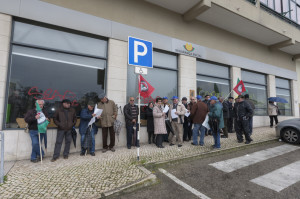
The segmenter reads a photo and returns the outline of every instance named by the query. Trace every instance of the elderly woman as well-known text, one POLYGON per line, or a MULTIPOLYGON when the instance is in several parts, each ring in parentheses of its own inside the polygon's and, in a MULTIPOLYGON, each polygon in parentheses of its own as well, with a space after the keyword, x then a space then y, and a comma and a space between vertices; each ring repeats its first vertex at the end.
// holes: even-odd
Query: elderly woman
POLYGON ((154 133, 156 136, 156 144, 158 148, 164 148, 164 146, 162 144, 163 139, 163 135, 167 134, 165 123, 165 113, 163 112, 162 99, 163 98, 157 98, 156 101, 156 103, 153 109, 154 127, 154 133))
POLYGON ((270 126, 272 129, 273 125, 273 120, 275 120, 275 125, 279 124, 278 123, 278 117, 277 119, 278 113, 278 106, 277 106, 273 103, 275 102, 269 101, 268 109, 268 113, 270 120, 270 126))

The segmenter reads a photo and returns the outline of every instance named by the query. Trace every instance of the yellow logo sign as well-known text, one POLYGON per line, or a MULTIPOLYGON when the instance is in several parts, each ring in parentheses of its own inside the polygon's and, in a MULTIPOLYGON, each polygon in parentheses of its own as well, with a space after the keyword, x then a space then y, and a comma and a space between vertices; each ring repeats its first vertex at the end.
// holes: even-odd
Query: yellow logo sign
POLYGON ((188 51, 190 52, 194 51, 195 48, 191 45, 193 44, 189 44, 187 42, 185 46, 184 44, 184 48, 188 51))

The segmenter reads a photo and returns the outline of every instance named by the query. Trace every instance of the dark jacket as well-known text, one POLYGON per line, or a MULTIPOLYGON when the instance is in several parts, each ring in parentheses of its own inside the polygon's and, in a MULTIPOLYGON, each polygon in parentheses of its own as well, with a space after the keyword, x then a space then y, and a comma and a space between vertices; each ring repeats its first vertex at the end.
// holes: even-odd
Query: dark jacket
POLYGON ((154 132, 154 126, 153 113, 153 109, 149 108, 146 109, 147 125, 147 132, 154 132))
POLYGON ((207 104, 203 102, 199 101, 197 103, 192 106, 191 115, 190 115, 194 124, 201 124, 203 123, 205 119, 207 114, 209 111, 207 104))
POLYGON ((249 103, 249 104, 251 107, 253 111, 252 115, 250 116, 253 117, 255 108, 254 102, 250 99, 245 99, 246 102, 249 103))
POLYGON ((57 125, 58 129, 58 130, 62 130, 67 131, 71 130, 73 126, 75 126, 77 119, 77 118, 76 114, 75 109, 72 108, 66 109, 62 107, 55 112, 53 119, 54 119, 54 123, 57 125), (66 117, 65 110, 68 112, 66 112, 68 117, 66 117))
MULTIPOLYGON (((131 106, 129 102, 128 104, 124 106, 123 110, 125 118, 126 126, 130 126, 133 125, 132 120, 135 118, 132 118, 132 115, 131 106)), ((137 117, 139 113, 139 109, 137 105, 133 105, 136 107, 137 111, 137 117)))
POLYGON ((237 103, 235 106, 234 111, 235 109, 234 115, 235 113, 235 118, 239 119, 243 119, 244 116, 249 117, 247 118, 252 117, 253 111, 253 110, 250 105, 250 104, 245 101, 244 101, 237 103))
POLYGON ((228 102, 229 114, 229 118, 233 118, 234 116, 233 103, 228 101, 227 104, 228 102))
MULTIPOLYGON (((89 123, 92 118, 92 115, 94 111, 90 111, 88 110, 90 109, 86 108, 82 110, 80 115, 80 119, 79 132, 81 135, 86 133, 86 131, 89 127, 88 126, 89 123)), ((95 124, 94 122, 92 125, 92 129, 94 132, 94 134, 97 134, 98 130, 98 128, 95 124)), ((96 119, 96 123, 98 120, 99 119, 96 119)))
MULTIPOLYGON (((27 124, 28 122, 28 129, 31 130, 38 130, 37 123, 37 119, 35 117, 37 113, 36 109, 33 109, 29 110, 26 114, 24 119, 27 124)), ((42 109, 44 110, 42 110, 46 118, 49 118, 49 116, 47 112, 46 112, 44 108, 42 109)))
POLYGON ((229 106, 228 102, 229 103, 228 101, 224 101, 222 104, 223 108, 223 118, 229 118, 230 117, 229 106))
POLYGON ((219 129, 225 128, 224 127, 224 122, 223 115, 222 106, 220 102, 219 102, 215 103, 216 104, 210 106, 209 118, 210 120, 217 119, 219 123, 219 129))

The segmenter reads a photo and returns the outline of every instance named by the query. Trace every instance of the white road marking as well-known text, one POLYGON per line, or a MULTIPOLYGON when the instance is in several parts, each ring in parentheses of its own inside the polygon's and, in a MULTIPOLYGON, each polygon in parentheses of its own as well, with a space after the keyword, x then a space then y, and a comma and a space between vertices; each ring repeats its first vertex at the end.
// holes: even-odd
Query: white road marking
POLYGON ((279 192, 284 189, 300 181, 300 161, 298 161, 291 164, 276 170, 265 175, 259 177, 252 180, 250 181, 264 187, 265 187, 273 190, 279 192))
POLYGON ((182 181, 177 178, 173 175, 167 172, 166 170, 159 168, 159 171, 167 176, 171 179, 176 183, 180 185, 186 189, 187 190, 191 192, 198 197, 204 199, 210 199, 210 198, 198 191, 182 181))
POLYGON ((243 156, 214 163, 210 164, 208 164, 218 169, 227 173, 229 173, 241 168, 269 159, 287 153, 300 149, 300 147, 286 144, 276 147, 267 149, 243 156))

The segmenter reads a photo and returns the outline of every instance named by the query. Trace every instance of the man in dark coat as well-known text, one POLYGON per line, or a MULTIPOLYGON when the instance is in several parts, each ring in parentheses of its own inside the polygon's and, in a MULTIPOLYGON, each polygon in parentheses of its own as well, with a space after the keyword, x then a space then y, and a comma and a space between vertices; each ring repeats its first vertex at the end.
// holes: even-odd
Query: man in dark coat
MULTIPOLYGON (((190 120, 190 116, 186 117, 188 116, 184 116, 183 133, 184 131, 183 136, 183 141, 187 141, 191 140, 191 133, 189 131, 189 127, 191 123, 190 120)), ((188 112, 190 111, 189 106, 188 108, 187 98, 185 97, 182 98, 182 103, 185 107, 188 112)))
POLYGON ((249 118, 249 128, 250 136, 252 135, 253 129, 253 118, 255 111, 255 106, 253 101, 249 98, 249 94, 245 94, 245 101, 248 102, 253 110, 253 112, 251 116, 249 118))
POLYGON ((224 128, 222 129, 224 134, 224 135, 221 136, 221 138, 228 138, 228 131, 227 124, 229 116, 229 106, 227 101, 226 100, 225 102, 223 97, 219 97, 219 101, 222 105, 223 109, 223 114, 224 124, 224 128))
MULTIPOLYGON (((139 108, 138 106, 134 104, 134 97, 130 97, 129 99, 129 103, 126 105, 125 105, 123 110, 125 118, 127 134, 127 148, 130 149, 131 149, 132 141, 132 137, 134 133, 134 126, 137 130, 138 128, 138 122, 139 108)), ((139 147, 139 144, 136 138, 135 143, 135 145, 139 147)))
POLYGON ((77 118, 75 109, 70 107, 71 105, 71 101, 67 99, 63 99, 65 100, 62 100, 62 107, 61 107, 55 112, 54 117, 54 122, 57 126, 58 127, 56 140, 53 157, 51 161, 52 162, 56 161, 59 158, 62 144, 64 137, 65 139, 65 146, 63 154, 64 159, 68 159, 69 151, 72 138, 71 131, 73 127, 76 124, 77 118))
POLYGON ((253 111, 249 103, 246 102, 244 96, 241 95, 237 98, 239 98, 239 102, 237 104, 235 108, 235 115, 237 122, 238 127, 237 128, 237 135, 238 141, 239 143, 243 142, 243 134, 241 133, 244 133, 246 141, 245 144, 248 144, 252 142, 250 141, 253 141, 250 136, 249 123, 249 119, 253 113, 253 111))
POLYGON ((228 102, 229 116, 229 117, 227 121, 227 129, 229 133, 233 133, 233 114, 234 116, 233 107, 233 97, 229 97, 228 100, 227 104, 228 102))
POLYGON ((197 103, 192 106, 191 115, 190 115, 192 120, 194 124, 193 135, 193 142, 190 144, 194 145, 198 145, 198 141, 199 131, 200 129, 200 145, 202 146, 204 145, 205 129, 206 129, 202 124, 204 121, 208 112, 209 112, 207 104, 201 101, 200 98, 197 103))
MULTIPOLYGON (((91 126, 88 125, 92 118, 96 116, 94 113, 95 102, 89 101, 87 107, 88 108, 82 109, 80 116, 80 119, 79 132, 81 136, 81 147, 82 149, 80 154, 81 156, 85 155, 86 150, 87 150, 84 146, 84 141, 87 134, 87 131, 89 131, 92 141, 89 151, 92 156, 95 156, 95 134, 97 134, 98 130, 98 128, 94 122, 91 126)), ((97 121, 98 120, 94 121, 97 122, 97 121)))
POLYGON ((154 126, 153 109, 154 105, 153 102, 150 102, 148 105, 147 109, 146 110, 147 125, 148 139, 148 143, 151 144, 151 140, 154 144, 155 142, 154 130, 154 126))
MULTIPOLYGON (((39 161, 41 159, 37 157, 40 156, 41 156, 40 151, 40 149, 38 133, 37 119, 39 119, 40 118, 38 114, 37 113, 36 108, 29 110, 26 114, 24 119, 25 121, 28 125, 29 132, 31 139, 32 143, 31 162, 35 163, 39 161)), ((38 103, 44 114, 47 119, 49 118, 47 113, 44 109, 44 100, 37 100, 36 103, 38 103)), ((46 133, 41 133, 40 135, 41 143, 46 134, 46 133)), ((44 152, 42 149, 42 157, 44 156, 44 152)))

